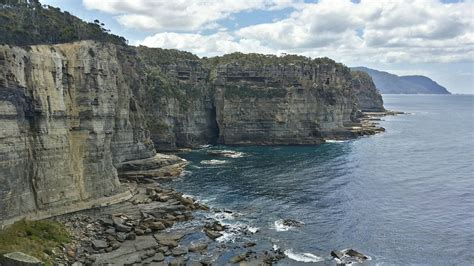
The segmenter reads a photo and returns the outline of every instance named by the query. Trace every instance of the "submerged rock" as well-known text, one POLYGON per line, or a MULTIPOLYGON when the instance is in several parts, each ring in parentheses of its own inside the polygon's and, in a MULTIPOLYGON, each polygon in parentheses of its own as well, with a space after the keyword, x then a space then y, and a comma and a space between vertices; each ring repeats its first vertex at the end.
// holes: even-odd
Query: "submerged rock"
POLYGON ((296 220, 290 219, 284 219, 282 222, 282 223, 284 226, 295 227, 300 227, 304 225, 304 223, 296 220))
POLYGON ((331 251, 331 256, 335 258, 336 262, 340 264, 349 264, 357 262, 359 263, 372 259, 368 256, 364 255, 364 254, 353 249, 346 249, 339 251, 335 250, 331 251))

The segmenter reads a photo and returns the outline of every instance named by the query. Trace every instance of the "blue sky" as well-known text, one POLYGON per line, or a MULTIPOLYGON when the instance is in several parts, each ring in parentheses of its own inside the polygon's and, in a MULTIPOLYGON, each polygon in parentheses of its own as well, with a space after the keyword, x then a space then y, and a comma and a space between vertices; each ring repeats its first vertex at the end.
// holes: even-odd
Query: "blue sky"
POLYGON ((318 1, 302 0, 222 0, 218 1, 164 0, 41 0, 43 4, 59 7, 87 21, 100 20, 114 33, 126 37, 132 45, 142 44, 153 47, 172 48, 190 51, 201 56, 211 56, 237 51, 279 54, 284 53, 295 53, 313 57, 327 56, 350 66, 365 66, 402 75, 419 74, 428 76, 455 93, 474 93, 474 1, 444 0, 358 0, 322 0, 318 1))

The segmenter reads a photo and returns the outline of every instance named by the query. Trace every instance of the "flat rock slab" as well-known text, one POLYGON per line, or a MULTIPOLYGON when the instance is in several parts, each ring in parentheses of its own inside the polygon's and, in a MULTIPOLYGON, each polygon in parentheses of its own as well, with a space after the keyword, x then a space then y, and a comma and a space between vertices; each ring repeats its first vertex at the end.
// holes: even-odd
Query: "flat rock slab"
POLYGON ((92 255, 93 258, 95 258, 95 263, 100 264, 105 264, 109 263, 114 264, 124 264, 126 260, 128 263, 133 263, 141 261, 141 255, 146 254, 146 250, 156 248, 158 244, 154 237, 150 235, 145 236, 137 236, 135 240, 131 241, 126 241, 117 249, 112 252, 92 255))
POLYGON ((29 266, 44 265, 43 262, 38 259, 34 257, 21 252, 12 252, 14 253, 9 253, 5 254, 1 257, 0 258, 0 265, 5 266, 29 266))

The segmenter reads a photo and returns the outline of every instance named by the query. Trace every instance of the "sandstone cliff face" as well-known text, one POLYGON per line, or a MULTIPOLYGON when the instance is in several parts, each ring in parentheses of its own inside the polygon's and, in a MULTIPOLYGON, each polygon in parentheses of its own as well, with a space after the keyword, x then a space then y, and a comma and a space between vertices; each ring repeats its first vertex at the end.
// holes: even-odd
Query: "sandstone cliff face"
POLYGON ((83 41, 69 44, 32 46, 23 48, 0 45, 0 194, 0 221, 42 211, 57 214, 73 210, 83 203, 118 194, 123 190, 118 179, 117 168, 122 178, 149 178, 166 177, 178 174, 187 163, 178 158, 155 155, 154 145, 160 150, 173 150, 180 147, 191 147, 214 142, 233 145, 300 144, 317 144, 327 138, 348 137, 363 133, 354 131, 349 128, 359 122, 360 110, 383 110, 381 97, 369 81, 360 76, 352 77, 348 68, 331 60, 289 56, 283 58, 260 55, 241 55, 210 59, 201 59, 189 53, 162 49, 136 48, 83 41))
POLYGON ((311 61, 296 63, 280 63, 281 59, 272 64, 258 67, 250 66, 244 66, 236 62, 218 68, 216 87, 217 120, 219 125, 219 142, 226 144, 313 144, 322 142, 324 137, 331 137, 356 119, 357 111, 351 88, 351 77, 347 68, 332 61, 321 62, 311 61))
POLYGON ((209 69, 204 66, 197 56, 188 53, 173 50, 155 49, 143 47, 137 48, 146 66, 146 83, 148 95, 148 101, 145 105, 150 109, 149 126, 152 140, 158 150, 174 150, 178 147, 189 147, 194 148, 200 145, 214 142, 217 138, 217 126, 215 118, 214 95, 214 89, 209 80, 209 69))
POLYGON ((358 100, 359 106, 362 111, 371 112, 380 112, 385 110, 383 106, 383 101, 382 97, 376 87, 370 76, 366 73, 361 71, 357 71, 353 70, 351 72, 353 79, 353 88, 358 100))
POLYGON ((0 133, 0 217, 4 220, 37 211, 61 208, 82 202, 116 194, 121 190, 114 164, 127 160, 145 158, 155 154, 153 146, 148 139, 143 120, 143 114, 132 90, 133 84, 126 76, 133 72, 134 56, 125 48, 89 42, 75 43, 49 46, 41 45, 23 48, 6 46, 0 46, 0 119, 2 127, 0 133))

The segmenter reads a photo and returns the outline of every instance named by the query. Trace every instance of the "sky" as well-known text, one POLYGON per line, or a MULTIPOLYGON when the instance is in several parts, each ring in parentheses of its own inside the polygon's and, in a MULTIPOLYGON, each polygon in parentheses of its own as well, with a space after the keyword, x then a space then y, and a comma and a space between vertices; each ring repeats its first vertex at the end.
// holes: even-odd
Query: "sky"
POLYGON ((299 54, 312 57, 329 57, 348 66, 364 66, 401 75, 427 75, 454 93, 474 93, 474 0, 294 0, 110 0, 41 0, 43 4, 59 7, 87 21, 98 19, 115 34, 128 38, 130 45, 145 45, 150 47, 171 48, 189 51, 201 56, 214 56, 237 51, 247 53, 253 52, 279 55, 284 53, 299 54))

